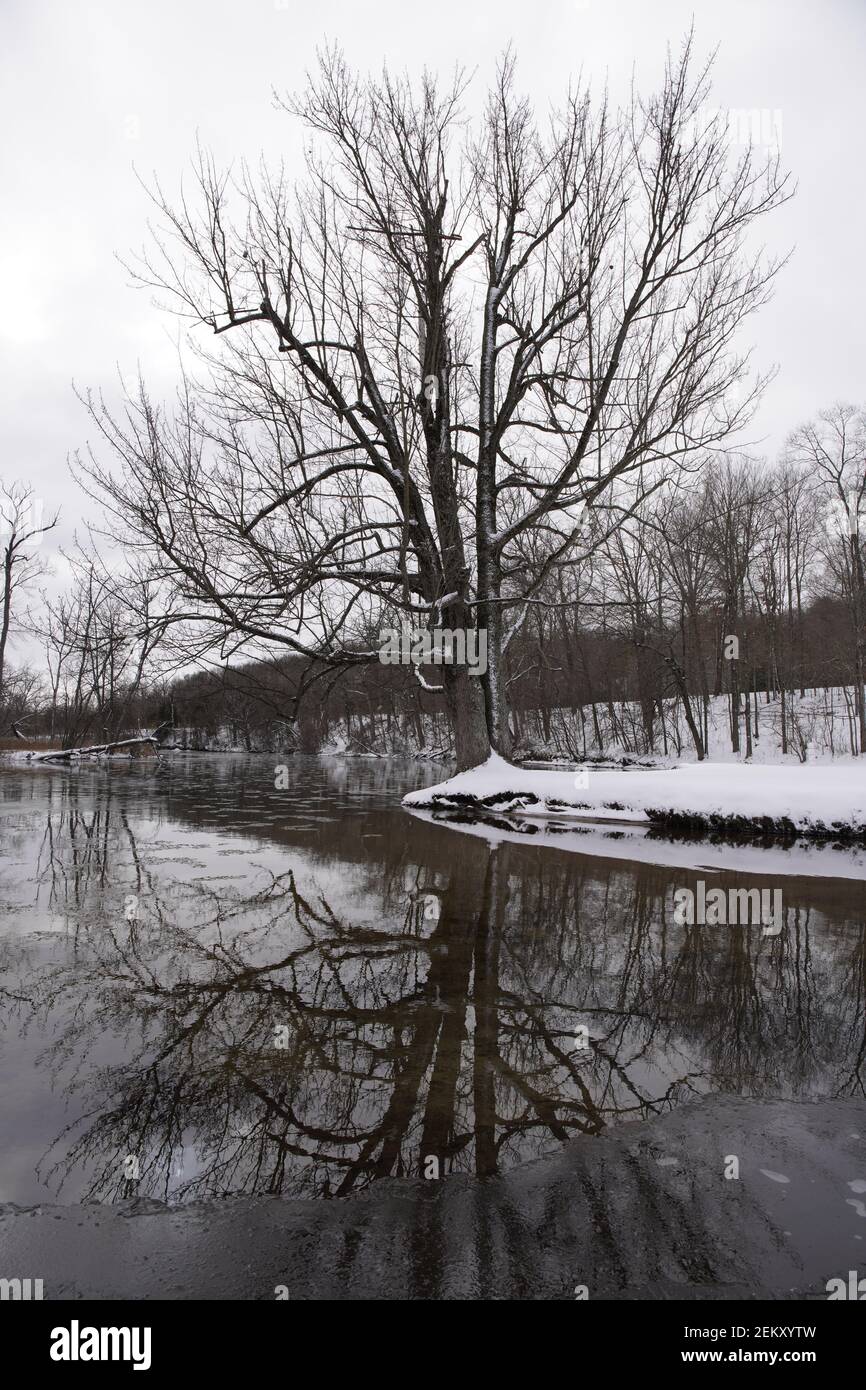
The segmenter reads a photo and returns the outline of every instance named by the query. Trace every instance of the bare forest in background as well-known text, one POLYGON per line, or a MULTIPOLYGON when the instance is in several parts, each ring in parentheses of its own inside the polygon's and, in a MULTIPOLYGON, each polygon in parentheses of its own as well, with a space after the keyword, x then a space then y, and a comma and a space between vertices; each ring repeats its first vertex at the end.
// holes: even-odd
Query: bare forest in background
MULTIPOLYGON (((723 748, 749 758, 768 728, 778 752, 806 760, 810 746, 834 755, 863 751, 864 543, 866 420, 854 407, 837 407, 793 434, 781 462, 773 466, 743 457, 709 458, 685 485, 660 491, 578 566, 563 566, 547 579, 506 659, 514 747, 518 753, 576 758, 603 752, 701 757, 723 748)), ((454 748, 442 696, 422 688, 411 669, 370 662, 351 667, 293 656, 227 664, 172 678, 147 578, 121 588, 93 554, 81 548, 71 559, 76 580, 68 593, 21 616, 45 649, 44 669, 5 665, 0 692, 2 746, 24 748, 26 740, 68 747, 173 722, 184 747, 313 752, 333 746, 361 753, 393 752, 448 757, 454 748)))

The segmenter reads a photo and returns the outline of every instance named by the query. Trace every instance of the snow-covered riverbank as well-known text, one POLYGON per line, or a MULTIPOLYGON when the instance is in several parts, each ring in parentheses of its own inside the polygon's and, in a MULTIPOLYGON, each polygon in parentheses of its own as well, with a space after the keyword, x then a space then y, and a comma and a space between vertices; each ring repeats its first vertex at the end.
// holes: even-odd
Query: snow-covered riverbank
POLYGON ((866 763, 859 759, 840 760, 831 765, 767 766, 703 763, 664 769, 602 770, 547 770, 516 767, 494 754, 483 765, 435 785, 410 793, 402 803, 408 807, 463 807, 503 815, 538 816, 546 819, 579 818, 588 820, 645 822, 673 829, 702 829, 866 841, 866 763))

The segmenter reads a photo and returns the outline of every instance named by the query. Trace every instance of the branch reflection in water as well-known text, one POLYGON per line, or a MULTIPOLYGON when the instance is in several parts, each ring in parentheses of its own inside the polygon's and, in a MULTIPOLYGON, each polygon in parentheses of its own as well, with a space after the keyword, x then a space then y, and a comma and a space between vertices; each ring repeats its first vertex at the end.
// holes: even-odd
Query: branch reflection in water
POLYGON ((1 950, 6 1053, 14 1058, 14 1037, 38 1042, 35 1089, 65 1100, 67 1119, 38 1164, 38 1179, 48 1192, 108 1200, 140 1195, 179 1201, 231 1193, 337 1197, 389 1176, 460 1172, 486 1176, 551 1152, 576 1135, 593 1135, 618 1122, 651 1117, 711 1090, 766 1098, 864 1095, 864 929, 839 886, 792 879, 786 891, 785 930, 770 940, 757 927, 678 926, 670 899, 684 872, 462 834, 457 828, 415 820, 393 805, 393 769, 380 792, 373 768, 356 781, 321 760, 309 760, 293 804, 249 801, 266 776, 265 760, 247 759, 227 777, 206 767, 171 771, 167 795, 155 773, 43 782, 20 793, 5 782, 13 864, 40 824, 35 905, 61 933, 6 932, 1 950))

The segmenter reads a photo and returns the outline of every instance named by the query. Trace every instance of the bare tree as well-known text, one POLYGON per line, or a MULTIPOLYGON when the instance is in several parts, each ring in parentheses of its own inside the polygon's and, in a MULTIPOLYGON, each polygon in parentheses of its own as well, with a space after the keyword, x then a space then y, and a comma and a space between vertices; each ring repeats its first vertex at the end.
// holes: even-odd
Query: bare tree
POLYGON ((16 482, 0 485, 0 543, 2 547, 2 592, 0 596, 0 701, 3 697, 7 644, 13 621, 13 603, 16 596, 45 572, 44 562, 35 551, 42 537, 57 525, 58 513, 49 521, 43 522, 32 487, 16 482))
POLYGON ((584 563, 580 508, 610 509, 611 526, 747 418, 760 382, 733 406, 729 388, 747 377, 748 361, 731 346, 738 325, 768 297, 776 266, 744 251, 751 225, 789 196, 776 158, 732 157, 723 119, 705 121, 709 70, 694 71, 691 37, 678 60, 669 59, 660 93, 618 112, 575 89, 543 127, 516 92, 513 60, 505 58, 475 132, 462 139, 464 80, 358 79, 337 52, 326 52, 304 96, 282 103, 315 133, 307 181, 295 196, 282 169, 230 178, 199 152, 195 190, 174 205, 155 187, 165 232, 144 262, 141 279, 170 293, 179 310, 220 335, 224 350, 209 358, 209 386, 185 389, 172 419, 153 405, 142 388, 121 417, 93 399, 90 410, 121 468, 88 457, 82 471, 130 546, 154 547, 194 621, 217 644, 236 637, 345 663, 377 660, 376 632, 388 618, 487 630, 489 666, 480 684, 462 668, 443 667, 442 682, 461 767, 511 748, 503 658, 556 566, 584 563))
POLYGON ((789 440, 788 451, 792 459, 803 464, 817 480, 825 501, 827 534, 824 549, 828 565, 845 598, 850 618, 854 668, 855 695, 860 755, 866 755, 866 411, 849 404, 838 403, 795 431, 789 440))
POLYGON ((45 649, 52 696, 50 736, 60 722, 63 749, 75 746, 93 729, 114 743, 127 730, 138 727, 139 703, 149 678, 154 677, 157 650, 173 620, 170 603, 165 602, 158 579, 134 557, 120 570, 113 569, 108 556, 100 556, 81 543, 66 558, 72 571, 72 582, 65 592, 53 598, 43 593, 43 616, 32 624, 45 649))
MULTIPOLYGON (((765 489, 756 462, 746 459, 728 459, 723 467, 710 475, 708 495, 707 540, 714 559, 714 568, 721 609, 721 629, 718 635, 717 667, 720 677, 726 663, 729 671, 731 747, 733 752, 740 753, 740 728, 742 713, 740 644, 744 642, 745 602, 746 583, 760 537, 765 489), (729 638, 735 638, 736 646, 726 654, 724 647, 729 638)), ((747 752, 751 753, 748 695, 746 690, 746 720, 747 752)))

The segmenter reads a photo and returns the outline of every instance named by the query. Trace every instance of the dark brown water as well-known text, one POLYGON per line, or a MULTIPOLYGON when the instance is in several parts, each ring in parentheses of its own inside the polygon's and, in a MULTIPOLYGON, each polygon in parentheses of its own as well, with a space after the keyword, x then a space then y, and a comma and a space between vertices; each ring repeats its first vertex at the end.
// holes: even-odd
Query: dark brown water
POLYGON ((287 790, 274 788, 274 757, 186 756, 159 770, 147 763, 75 770, 0 767, 0 1202, 146 1195, 178 1201, 237 1192, 331 1197, 384 1178, 438 1170, 489 1175, 556 1151, 571 1137, 665 1114, 708 1091, 755 1098, 863 1097, 866 1078, 866 914, 863 882, 841 851, 823 858, 824 876, 779 877, 777 860, 752 850, 751 874, 715 872, 714 883, 784 889, 784 928, 679 926, 672 916, 673 891, 694 884, 701 870, 634 861, 627 842, 608 839, 605 854, 564 849, 534 834, 474 833, 407 814, 398 804, 406 790, 441 779, 444 770, 411 763, 292 758, 287 790))

